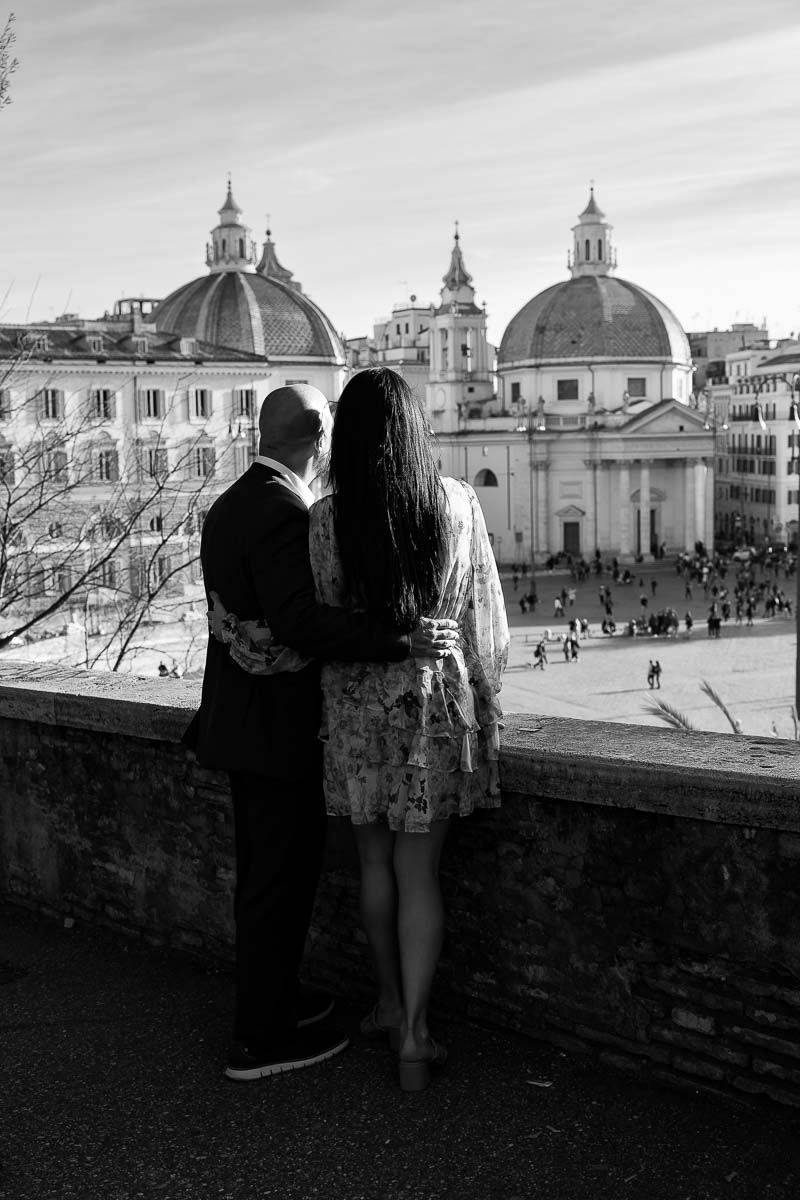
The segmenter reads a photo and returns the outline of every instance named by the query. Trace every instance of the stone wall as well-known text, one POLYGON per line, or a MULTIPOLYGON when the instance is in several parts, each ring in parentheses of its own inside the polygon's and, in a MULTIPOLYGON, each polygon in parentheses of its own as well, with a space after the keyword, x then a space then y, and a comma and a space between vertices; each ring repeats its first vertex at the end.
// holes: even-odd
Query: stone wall
MULTIPOLYGON (((503 808, 454 823, 442 865, 449 931, 436 990, 436 1008, 531 1034, 646 1078, 800 1105, 800 802, 800 747, 781 741, 521 716, 508 718, 503 740, 503 808)), ((199 768, 178 741, 197 700, 197 684, 6 665, 0 667, 0 894, 43 911, 104 923, 173 948, 228 961, 231 955, 232 833, 225 778, 199 768)), ((312 930, 309 974, 365 1002, 370 995, 369 961, 357 916, 355 856, 347 823, 332 820, 326 863, 312 930)))

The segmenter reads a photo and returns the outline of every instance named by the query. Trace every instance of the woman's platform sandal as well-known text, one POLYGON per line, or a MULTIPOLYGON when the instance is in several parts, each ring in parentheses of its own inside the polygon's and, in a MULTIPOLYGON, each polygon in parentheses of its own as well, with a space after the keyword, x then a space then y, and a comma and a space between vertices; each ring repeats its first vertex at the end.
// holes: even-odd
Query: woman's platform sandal
POLYGON ((400 1089, 405 1092, 418 1092, 426 1089, 430 1085, 431 1072, 442 1068, 447 1060, 447 1051, 445 1047, 431 1038, 430 1043, 433 1053, 429 1058, 414 1060, 406 1060, 398 1059, 398 1070, 400 1089))

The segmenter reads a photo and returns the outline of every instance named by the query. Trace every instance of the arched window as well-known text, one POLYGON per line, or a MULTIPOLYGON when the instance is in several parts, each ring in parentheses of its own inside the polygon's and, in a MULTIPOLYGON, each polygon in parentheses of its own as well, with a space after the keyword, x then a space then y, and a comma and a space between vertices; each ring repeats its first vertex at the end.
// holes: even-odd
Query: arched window
POLYGON ((222 252, 224 256, 226 253, 226 239, 222 239, 222 252))
POLYGON ((590 246, 590 239, 587 238, 585 241, 585 260, 588 261, 591 255, 590 246))
POLYGON ((603 246, 602 239, 598 239, 598 244, 597 242, 598 247, 597 252, 598 258, 601 262, 603 259, 603 246))
POLYGON ((474 487, 498 487, 498 479, 492 470, 486 468, 478 472, 475 477, 473 484, 474 487))
POLYGON ((245 254, 244 247, 244 239, 239 237, 239 257, 243 258, 245 254))

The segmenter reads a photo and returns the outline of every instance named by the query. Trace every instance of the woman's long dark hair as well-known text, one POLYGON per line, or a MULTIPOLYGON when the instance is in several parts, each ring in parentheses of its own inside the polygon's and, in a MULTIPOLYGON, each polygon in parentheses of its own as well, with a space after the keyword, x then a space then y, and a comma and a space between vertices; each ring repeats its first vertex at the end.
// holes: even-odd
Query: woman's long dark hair
POLYGON ((358 373, 347 383, 338 402, 331 443, 329 478, 333 493, 334 527, 351 602, 408 633, 433 608, 439 596, 446 531, 445 493, 432 456, 427 422, 408 382, 388 368, 371 368, 358 373))

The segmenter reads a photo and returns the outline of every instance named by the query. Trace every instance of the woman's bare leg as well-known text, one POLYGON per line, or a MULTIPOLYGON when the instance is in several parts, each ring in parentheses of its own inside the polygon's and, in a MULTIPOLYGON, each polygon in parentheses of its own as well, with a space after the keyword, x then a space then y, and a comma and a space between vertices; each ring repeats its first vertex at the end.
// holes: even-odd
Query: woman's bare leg
POLYGON ((401 992, 400 967, 397 930, 398 912, 398 901, 393 862, 395 834, 383 823, 353 826, 360 862, 360 902, 362 923, 371 949, 378 988, 377 1019, 380 1024, 392 1027, 400 1026, 403 1010, 401 992))
POLYGON ((439 880, 439 863, 442 849, 449 827, 449 820, 433 822, 427 834, 398 832, 395 836, 394 869, 398 892, 398 928, 403 1000, 403 1034, 400 1049, 400 1058, 412 1060, 426 1057, 429 1043, 427 1012, 429 997, 444 938, 445 913, 439 880))

